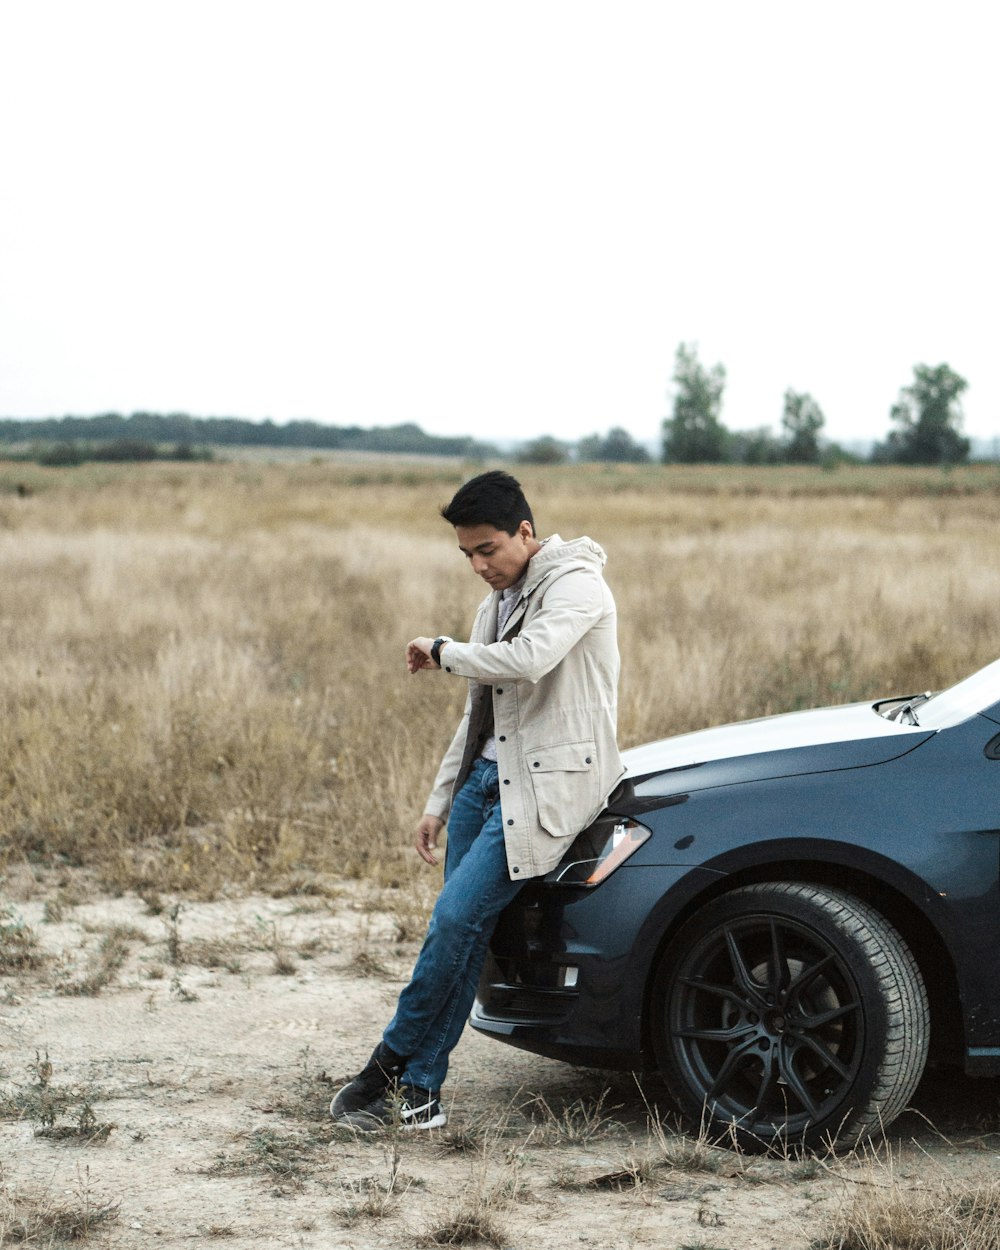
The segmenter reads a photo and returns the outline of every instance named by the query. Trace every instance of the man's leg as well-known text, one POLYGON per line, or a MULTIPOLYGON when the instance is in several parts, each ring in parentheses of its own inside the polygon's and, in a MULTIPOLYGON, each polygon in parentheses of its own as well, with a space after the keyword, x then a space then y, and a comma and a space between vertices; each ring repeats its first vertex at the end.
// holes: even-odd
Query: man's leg
POLYGON ((498 800, 499 787, 497 765, 490 761, 480 758, 474 761, 468 778, 455 797, 447 822, 447 841, 444 874, 445 883, 457 868, 477 837, 492 807, 498 800))
POLYGON ((444 886, 437 900, 411 980, 400 995, 395 1016, 384 1033, 384 1041, 395 1052, 410 1058, 405 1075, 423 1088, 438 1090, 439 1084, 415 1078, 430 1077, 447 1065, 447 1054, 454 1045, 469 1013, 489 940, 501 909, 516 895, 522 883, 509 879, 502 830, 496 764, 478 760, 472 777, 459 793, 449 823, 449 844, 444 886))
POLYGON ((481 829, 459 864, 450 872, 436 904, 426 938, 411 981, 400 996, 395 1017, 383 1035, 391 1049, 408 1057, 402 1082, 437 1093, 447 1071, 448 1058, 463 1029, 471 1009, 490 938, 500 913, 519 891, 523 882, 509 880, 499 804, 493 804, 481 829))
POLYGON ((394 1018, 366 1068, 335 1097, 330 1111, 339 1119, 378 1101, 394 1082, 436 1094, 445 1075, 449 1053, 460 1036, 471 1007, 491 933, 501 910, 523 884, 509 880, 502 834, 496 765, 480 759, 456 799, 449 818, 445 882, 409 985, 403 990, 394 1018))

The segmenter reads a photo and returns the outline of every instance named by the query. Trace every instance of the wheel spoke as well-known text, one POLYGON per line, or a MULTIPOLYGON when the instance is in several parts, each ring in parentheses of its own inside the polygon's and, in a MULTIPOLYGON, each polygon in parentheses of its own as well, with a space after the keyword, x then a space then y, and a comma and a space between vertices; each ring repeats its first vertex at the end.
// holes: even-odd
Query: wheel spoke
POLYGON ((803 989, 830 965, 835 961, 832 953, 826 955, 813 964, 805 967, 792 979, 788 987, 789 998, 794 994, 800 994, 803 989))
POLYGON ((775 1089, 777 1076, 774 1053, 773 1048, 766 1057, 762 1056, 762 1072, 755 1099, 754 1109, 759 1115, 764 1115, 775 1089))
POLYGON ((754 981, 739 948, 731 926, 727 926, 725 930, 725 939, 736 981, 748 996, 751 1002, 763 1006, 762 999, 762 987, 754 981))
POLYGON ((774 1002, 778 1002, 781 994, 788 988, 790 981, 790 974, 784 946, 784 936, 776 920, 772 917, 770 921, 771 953, 769 968, 769 989, 774 1002))
POLYGON ((680 983, 692 989, 701 991, 727 1000, 745 1009, 752 1009, 756 1005, 742 994, 732 985, 723 985, 705 981, 695 977, 680 978, 680 983))
POLYGON ((850 1076, 849 1069, 829 1047, 820 1039, 809 1034, 804 1034, 798 1039, 801 1045, 807 1046, 824 1064, 831 1068, 844 1080, 850 1076))
POLYGON ((742 1020, 732 1026, 716 1028, 681 1028, 673 1030, 673 1036, 688 1039, 727 1042, 735 1041, 748 1036, 753 1032, 753 1026, 742 1020))
POLYGON ((706 1096, 710 1098, 716 1097, 724 1088, 730 1079, 751 1054, 759 1054, 756 1048, 756 1038, 749 1038, 748 1040, 730 1050, 718 1072, 706 1096))
POLYGON ((837 1006, 826 1011, 810 1014, 801 1011, 794 1016, 795 1021, 805 1029, 812 1030, 818 1029, 834 1021, 859 1010, 861 1005, 857 999, 837 1006))
POLYGON ((778 1064, 781 1077, 787 1086, 810 1116, 815 1118, 819 1109, 808 1088, 794 1068, 794 1059, 798 1048, 782 1044, 779 1049, 778 1064))

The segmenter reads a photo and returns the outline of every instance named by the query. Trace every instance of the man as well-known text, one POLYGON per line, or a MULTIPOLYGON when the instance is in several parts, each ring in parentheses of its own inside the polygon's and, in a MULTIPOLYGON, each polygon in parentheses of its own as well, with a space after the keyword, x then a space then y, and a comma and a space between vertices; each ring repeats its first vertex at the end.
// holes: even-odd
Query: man
POLYGON ((406 1128, 437 1127, 447 1123, 439 1098, 449 1059, 471 1009, 488 944, 499 914, 528 879, 548 872, 562 858, 571 837, 589 825, 624 772, 615 739, 619 661, 614 600, 601 575, 606 555, 589 537, 565 543, 556 535, 538 542, 531 512, 517 480, 503 471, 490 471, 464 484, 441 514, 454 526, 460 550, 492 590, 478 610, 469 643, 419 636, 406 646, 409 673, 439 672, 468 679, 469 690, 461 722, 442 763, 415 838, 417 853, 429 864, 436 864, 437 839, 447 819, 448 835, 444 880, 411 980, 399 997, 396 1013, 367 1064, 333 1099, 330 1112, 337 1122, 367 1129, 397 1119, 406 1128))

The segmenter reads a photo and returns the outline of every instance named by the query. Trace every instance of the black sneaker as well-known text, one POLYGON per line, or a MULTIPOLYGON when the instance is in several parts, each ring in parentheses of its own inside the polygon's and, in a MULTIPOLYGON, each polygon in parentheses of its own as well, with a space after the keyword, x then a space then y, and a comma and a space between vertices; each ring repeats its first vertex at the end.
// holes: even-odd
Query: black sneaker
POLYGON ((419 1088, 398 1086, 386 1090, 363 1108, 337 1116, 337 1123, 363 1131, 370 1131, 396 1125, 404 1130, 442 1128, 447 1122, 447 1117, 437 1096, 431 1091, 419 1088))
POLYGON ((366 1066, 337 1092, 330 1105, 330 1114, 336 1120, 366 1108, 374 1101, 378 1100, 400 1080, 405 1066, 405 1058, 396 1054, 381 1041, 373 1052, 366 1066))

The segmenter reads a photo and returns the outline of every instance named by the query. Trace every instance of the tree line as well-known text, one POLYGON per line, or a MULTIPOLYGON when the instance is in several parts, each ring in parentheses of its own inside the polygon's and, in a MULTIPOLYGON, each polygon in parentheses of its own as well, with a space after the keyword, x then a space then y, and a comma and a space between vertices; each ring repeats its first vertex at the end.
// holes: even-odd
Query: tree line
MULTIPOLYGON (((457 456, 472 459, 497 458, 497 446, 468 436, 433 436, 412 422, 386 427, 334 426, 301 419, 279 425, 271 420, 257 422, 231 417, 198 417, 182 413, 135 412, 130 415, 108 413, 90 417, 67 416, 37 420, 0 419, 0 444, 28 444, 33 449, 19 455, 51 465, 79 464, 86 460, 130 460, 211 458, 210 447, 247 446, 457 456)), ((822 436, 825 420, 820 404, 808 393, 786 389, 778 433, 769 428, 730 431, 720 419, 727 372, 720 362, 708 367, 699 360, 696 345, 681 343, 677 349, 672 380, 675 387, 671 415, 663 421, 661 459, 667 463, 812 464, 858 459, 822 436)), ((968 460, 971 441, 961 433, 961 397, 969 383, 944 363, 935 366, 915 365, 913 382, 903 387, 889 414, 893 426, 884 442, 875 445, 870 458, 877 463, 960 465, 968 460)), ((574 444, 545 435, 522 446, 515 456, 522 462, 559 464, 569 460, 635 463, 653 460, 649 450, 619 426, 604 435, 592 434, 574 444)))
POLYGON ((127 415, 108 413, 89 417, 67 416, 37 420, 0 419, 0 444, 26 444, 33 447, 30 457, 51 464, 79 463, 86 459, 185 459, 205 455, 209 447, 247 446, 419 454, 481 458, 499 455, 495 445, 466 436, 433 436, 413 423, 374 428, 329 426, 312 420, 296 420, 280 425, 271 420, 257 422, 233 417, 198 417, 183 413, 166 414, 138 412, 127 415))

